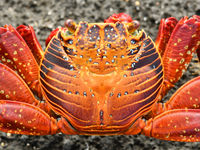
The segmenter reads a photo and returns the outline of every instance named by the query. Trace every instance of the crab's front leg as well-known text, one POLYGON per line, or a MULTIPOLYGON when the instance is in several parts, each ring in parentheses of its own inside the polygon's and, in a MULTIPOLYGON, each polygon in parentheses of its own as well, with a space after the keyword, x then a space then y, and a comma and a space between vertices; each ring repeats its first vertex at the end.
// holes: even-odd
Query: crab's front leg
POLYGON ((0 100, 0 130, 4 132, 16 134, 36 135, 41 135, 54 134, 59 131, 57 131, 57 127, 56 120, 52 118, 45 112, 41 109, 33 105, 31 105, 27 103, 17 101, 7 100, 0 100))
POLYGON ((142 131, 142 134, 159 139, 171 141, 191 142, 199 142, 200 140, 200 110, 198 109, 175 109, 173 110, 167 111, 147 121, 145 126, 142 131))
POLYGON ((153 114, 150 119, 147 119, 147 120, 139 118, 129 130, 129 131, 124 134, 136 134, 141 133, 147 136, 153 137, 159 139, 171 141, 192 142, 199 142, 200 140, 200 91, 199 93, 200 87, 200 76, 195 78, 188 82, 179 89, 171 98, 167 103, 161 104, 162 103, 157 104, 157 108, 153 110, 153 114))
POLYGON ((38 135, 54 134, 61 131, 65 132, 67 134, 75 134, 75 132, 67 123, 65 119, 62 119, 58 121, 52 117, 50 112, 44 103, 40 103, 38 100, 37 101, 27 85, 19 75, 14 71, 5 65, 0 62, 0 131, 17 134, 38 135))
POLYGON ((0 131, 16 134, 35 135, 46 135, 55 134, 60 132, 64 132, 66 134, 70 135, 77 134, 77 133, 68 123, 63 117, 62 119, 58 121, 52 117, 47 113, 38 107, 35 106, 27 103, 17 101, 7 100, 0 100, 0 131))
POLYGON ((37 101, 27 85, 21 77, 14 71, 7 66, 1 63, 0 64, 0 130, 5 132, 16 133, 22 133, 20 134, 31 132, 29 133, 34 133, 34 128, 45 128, 42 130, 50 130, 41 126, 43 126, 43 125, 37 126, 38 122, 36 125, 35 123, 39 121, 43 124, 47 123, 47 119, 44 118, 48 116, 48 115, 39 108, 41 105, 38 100, 37 101))
POLYGON ((62 132, 69 135, 78 134, 68 123, 64 118, 62 118, 58 121, 52 117, 44 111, 38 107, 31 105, 27 103, 15 101, 7 100, 0 100, 0 131, 16 134, 35 135, 48 135, 55 134, 61 132, 62 132))
POLYGON ((185 84, 172 96, 170 100, 166 103, 161 104, 161 103, 156 104, 156 107, 154 107, 153 112, 151 117, 145 121, 143 120, 145 119, 138 119, 134 128, 128 132, 126 133, 129 134, 135 134, 135 131, 140 132, 145 135, 164 140, 174 141, 191 142, 195 142, 200 141, 200 92, 199 94, 200 86, 200 76, 193 79, 185 84))
POLYGON ((198 48, 200 44, 200 17, 198 16, 194 16, 190 18, 186 17, 182 18, 179 22, 174 18, 169 18, 165 20, 163 19, 161 22, 158 35, 157 37, 156 44, 157 49, 159 50, 162 57, 164 68, 164 85, 162 91, 162 95, 165 95, 166 92, 173 87, 175 83, 179 80, 186 69, 194 54, 198 48))

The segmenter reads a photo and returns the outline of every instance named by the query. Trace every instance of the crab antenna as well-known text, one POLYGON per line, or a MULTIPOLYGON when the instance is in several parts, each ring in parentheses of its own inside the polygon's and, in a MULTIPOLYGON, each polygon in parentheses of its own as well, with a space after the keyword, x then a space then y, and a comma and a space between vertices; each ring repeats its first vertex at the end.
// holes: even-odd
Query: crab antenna
POLYGON ((135 20, 131 21, 133 22, 127 23, 127 28, 130 34, 131 33, 132 33, 139 28, 140 24, 139 21, 135 20))
POLYGON ((77 26, 75 22, 73 20, 69 19, 68 18, 65 22, 65 27, 67 27, 70 32, 73 33, 75 32, 77 26))

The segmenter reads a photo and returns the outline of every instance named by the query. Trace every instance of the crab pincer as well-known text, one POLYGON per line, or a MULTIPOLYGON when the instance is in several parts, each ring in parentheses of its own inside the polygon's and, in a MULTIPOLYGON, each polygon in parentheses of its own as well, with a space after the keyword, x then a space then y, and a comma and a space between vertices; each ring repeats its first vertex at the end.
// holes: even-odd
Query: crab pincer
POLYGON ((1 62, 9 67, 13 70, 16 71, 27 84, 27 85, 31 86, 33 90, 37 90, 38 87, 36 87, 38 78, 38 74, 39 70, 38 65, 30 49, 23 38, 21 36, 16 30, 15 28, 14 28, 10 25, 5 25, 5 27, 1 27, 0 30, 0 55, 1 57, 0 58, 1 62))
POLYGON ((43 51, 41 46, 37 39, 34 31, 32 26, 29 26, 21 25, 16 28, 16 29, 18 32, 22 37, 25 41, 26 43, 29 47, 37 62, 39 65, 41 58, 42 60, 43 55, 43 51))
POLYGON ((175 18, 169 18, 171 19, 161 21, 161 24, 159 29, 159 33, 157 37, 156 44, 156 46, 161 53, 162 58, 164 67, 165 79, 164 83, 165 85, 163 88, 163 96, 170 89, 171 89, 176 82, 180 79, 187 68, 191 60, 193 55, 196 51, 198 48, 200 44, 200 17, 195 15, 195 16, 189 18, 187 17, 182 18, 177 24, 175 18))

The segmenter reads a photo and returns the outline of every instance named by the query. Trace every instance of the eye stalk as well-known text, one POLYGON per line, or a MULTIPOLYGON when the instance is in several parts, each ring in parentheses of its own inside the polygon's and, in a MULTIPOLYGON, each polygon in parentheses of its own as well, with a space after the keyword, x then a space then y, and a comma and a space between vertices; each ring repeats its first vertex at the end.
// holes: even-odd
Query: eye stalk
POLYGON ((77 27, 76 23, 72 20, 71 19, 67 19, 69 20, 66 20, 64 26, 65 24, 65 28, 66 26, 70 32, 73 33, 74 33, 77 27))
POLYGON ((135 20, 131 21, 133 22, 127 23, 127 25, 126 25, 129 32, 130 33, 132 33, 140 27, 140 25, 139 21, 135 20))
POLYGON ((67 19, 64 24, 66 28, 62 29, 61 32, 61 36, 63 40, 64 41, 68 44, 72 45, 70 44, 73 43, 73 41, 70 36, 71 35, 76 31, 77 26, 75 22, 71 19, 67 19))

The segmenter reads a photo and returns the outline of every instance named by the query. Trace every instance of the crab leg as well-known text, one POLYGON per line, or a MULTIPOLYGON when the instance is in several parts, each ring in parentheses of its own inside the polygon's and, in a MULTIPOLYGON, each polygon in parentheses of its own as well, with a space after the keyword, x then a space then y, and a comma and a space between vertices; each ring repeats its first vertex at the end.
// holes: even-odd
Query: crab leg
MULTIPOLYGON (((196 77, 181 87, 171 98, 167 103, 157 103, 153 109, 151 116, 152 118, 148 120, 143 128, 142 133, 149 136, 165 140, 191 142, 200 141, 200 112, 199 108, 200 104, 200 92, 199 94, 200 86, 200 77, 196 77)), ((173 31, 165 50, 163 55, 165 74, 165 87, 162 92, 164 93, 172 87, 175 82, 182 76, 182 73, 186 68, 192 57, 192 54, 197 50, 200 43, 199 17, 193 16, 194 17, 189 19, 185 18, 180 20, 176 27, 173 31)), ((158 45, 162 48, 162 44, 158 45)), ((140 124, 144 124, 142 120, 140 124)), ((162 43, 162 39, 160 42, 162 43)))
POLYGON ((0 64, 0 99, 12 99, 16 101, 21 101, 32 104, 37 105, 38 103, 38 101, 37 101, 32 93, 29 88, 19 75, 11 69, 5 65, 1 63, 0 64))
POLYGON ((26 84, 17 73, 16 73, 11 69, 5 65, 0 63, 0 130, 4 132, 16 133, 21 134, 32 134, 36 135, 43 134, 52 134, 57 132, 57 128, 55 124, 55 120, 49 117, 49 115, 44 111, 41 109, 46 109, 44 103, 40 103, 36 100, 34 96, 26 84))
POLYGON ((8 27, 6 24, 5 28, 1 27, 0 28, 0 61, 18 73, 27 84, 32 90, 37 92, 39 91, 38 80, 38 75, 39 70, 38 65, 31 51, 24 40, 16 30, 10 25, 8 27))
POLYGON ((55 119, 50 117, 47 113, 38 107, 26 103, 14 101, 6 100, 0 100, 0 130, 4 132, 12 133, 17 134, 38 135, 42 135, 53 134, 58 133, 57 122, 55 119))
POLYGON ((27 85, 17 73, 5 65, 1 63, 0 64, 0 99, 10 100, 23 102, 31 104, 39 107, 45 111, 46 112, 50 113, 50 109, 46 103, 40 103, 34 96, 27 85))
POLYGON ((198 16, 194 16, 191 18, 184 17, 176 24, 176 21, 171 21, 172 23, 162 21, 158 37, 156 41, 157 47, 163 54, 164 75, 165 77, 164 86, 162 91, 162 95, 166 95, 165 94, 180 78, 186 69, 188 65, 191 60, 194 53, 197 49, 200 43, 200 17, 198 16), (166 32, 167 33, 171 34, 170 39, 167 35, 163 37, 163 36, 166 32), (175 27, 172 32, 172 26, 176 25, 176 27, 175 27), (170 26, 165 25, 168 23, 170 26))
POLYGON ((187 142, 195 142, 200 141, 200 110, 196 109, 177 109, 173 110, 167 111, 159 115, 154 118, 147 121, 146 125, 143 129, 142 134, 164 140, 178 141, 187 142))
POLYGON ((26 84, 17 73, 5 65, 0 62, 0 131, 18 134, 39 135, 55 134, 61 130, 67 134, 76 134, 69 125, 63 118, 58 122, 58 126, 57 128, 57 124, 56 120, 50 117, 51 112, 49 107, 45 103, 41 103, 37 100, 35 98, 29 88, 26 84), (58 127, 61 128, 58 130, 58 127))
POLYGON ((16 101, 4 100, 0 100, 0 131, 10 133, 16 134, 35 135, 46 135, 55 134, 61 132, 62 132, 69 135, 77 134, 79 132, 76 132, 64 118, 62 118, 58 121, 52 117, 47 113, 38 107, 35 106, 27 103, 16 101))
POLYGON ((167 140, 192 142, 200 140, 200 92, 199 94, 200 88, 200 76, 198 76, 185 84, 174 94, 168 102, 164 104, 158 103, 154 108, 152 117, 154 117, 153 119, 149 119, 146 124, 146 125, 143 130, 143 133, 148 136, 150 136, 161 139, 167 140))
POLYGON ((170 100, 165 103, 159 103, 155 104, 155 105, 152 111, 153 116, 160 114, 165 111, 176 109, 199 109, 200 107, 200 85, 200 76, 197 77, 189 81, 180 88, 174 94, 170 99, 170 100))

